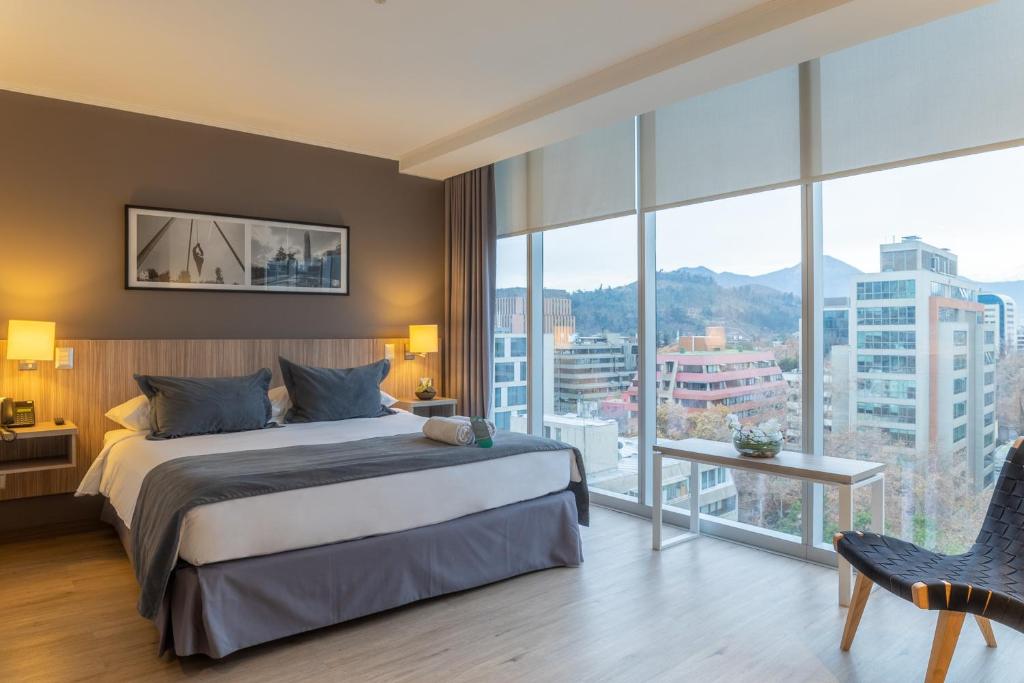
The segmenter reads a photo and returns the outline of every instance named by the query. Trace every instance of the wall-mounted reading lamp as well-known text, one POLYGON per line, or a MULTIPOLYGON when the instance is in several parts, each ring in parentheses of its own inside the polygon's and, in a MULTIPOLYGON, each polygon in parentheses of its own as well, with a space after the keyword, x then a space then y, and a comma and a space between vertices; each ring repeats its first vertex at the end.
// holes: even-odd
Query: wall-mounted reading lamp
POLYGON ((409 325, 409 340, 407 349, 405 356, 405 360, 414 360, 418 354, 421 357, 425 358, 427 353, 434 353, 438 351, 438 325, 434 324, 426 325, 409 325))
POLYGON ((8 360, 15 360, 19 362, 19 370, 38 370, 37 361, 54 361, 55 331, 55 322, 15 320, 9 320, 6 356, 8 360))

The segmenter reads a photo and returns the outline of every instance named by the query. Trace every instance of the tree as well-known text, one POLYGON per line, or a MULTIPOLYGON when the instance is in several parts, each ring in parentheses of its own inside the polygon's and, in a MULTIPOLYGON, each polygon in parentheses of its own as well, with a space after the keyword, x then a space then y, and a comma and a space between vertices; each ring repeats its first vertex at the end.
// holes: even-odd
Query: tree
POLYGON ((1024 353, 1011 353, 1000 359, 996 365, 997 385, 997 393, 996 416, 1001 426, 1005 426, 1019 433, 1024 431, 1024 353))
MULTIPOLYGON (((878 461, 886 464, 885 503, 885 533, 937 551, 952 554, 963 552, 971 545, 980 527, 992 492, 991 488, 976 492, 968 474, 966 456, 938 452, 933 448, 921 453, 891 441, 878 430, 867 431, 826 434, 826 455, 878 461)), ((825 505, 824 538, 828 541, 837 530, 838 493, 835 487, 825 487, 825 505)), ((860 490, 854 497, 855 529, 867 529, 869 524, 869 490, 860 490)))

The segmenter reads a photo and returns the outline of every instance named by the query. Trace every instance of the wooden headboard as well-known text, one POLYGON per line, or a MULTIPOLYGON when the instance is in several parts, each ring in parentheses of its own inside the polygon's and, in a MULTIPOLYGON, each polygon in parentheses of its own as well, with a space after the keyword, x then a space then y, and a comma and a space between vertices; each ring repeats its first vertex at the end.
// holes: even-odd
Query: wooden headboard
POLYGON ((6 361, 6 341, 0 341, 0 395, 35 400, 38 421, 45 421, 59 415, 79 426, 77 467, 55 470, 6 475, 6 488, 0 490, 0 501, 73 491, 100 450, 104 433, 119 426, 103 417, 108 409, 141 393, 131 375, 135 373, 181 376, 229 376, 247 374, 263 367, 272 368, 274 375, 272 386, 282 384, 277 358, 283 356, 298 363, 326 367, 354 367, 384 358, 384 344, 395 343, 395 360, 382 389, 398 397, 411 396, 421 376, 433 377, 440 390, 440 353, 409 361, 404 360, 405 339, 394 339, 252 340, 59 340, 56 345, 74 348, 74 369, 56 370, 53 363, 40 362, 38 371, 18 371, 16 362, 6 361))

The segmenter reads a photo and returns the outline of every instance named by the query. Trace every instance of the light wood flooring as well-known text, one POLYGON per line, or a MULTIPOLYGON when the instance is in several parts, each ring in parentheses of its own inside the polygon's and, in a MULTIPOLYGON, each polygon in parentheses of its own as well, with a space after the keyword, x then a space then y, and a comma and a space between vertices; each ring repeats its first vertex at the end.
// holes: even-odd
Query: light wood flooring
MULTIPOLYGON (((649 523, 603 509, 594 510, 592 528, 584 530, 585 565, 581 568, 548 570, 246 650, 217 662, 203 657, 161 660, 155 656, 155 629, 135 612, 136 584, 114 533, 94 532, 0 545, 0 681, 146 680, 287 681, 582 681, 917 681, 923 678, 936 617, 876 589, 868 603, 851 653, 839 652, 845 610, 837 608, 835 571, 707 537, 657 554, 650 550, 649 523)), ((988 649, 972 619, 967 621, 952 663, 949 681, 1021 681, 1024 635, 995 624, 998 649, 988 649)))

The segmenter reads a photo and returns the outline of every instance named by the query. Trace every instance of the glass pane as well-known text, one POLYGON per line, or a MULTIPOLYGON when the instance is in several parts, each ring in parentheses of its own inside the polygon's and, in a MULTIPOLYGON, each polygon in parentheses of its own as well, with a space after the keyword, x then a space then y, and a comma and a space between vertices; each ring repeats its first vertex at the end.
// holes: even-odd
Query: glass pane
POLYGON ((494 383, 493 412, 497 429, 527 432, 527 333, 526 310, 527 262, 527 236, 518 236, 497 240, 497 251, 494 354, 494 383))
MULTIPOLYGON (((659 438, 700 438, 731 442, 730 415, 746 427, 762 426, 769 431, 782 431, 789 449, 799 449, 801 432, 800 369, 801 216, 799 187, 657 211, 657 430, 659 438)), ((802 485, 795 481, 702 465, 700 505, 708 514, 785 534, 800 535, 802 485)), ((666 463, 664 501, 688 508, 688 463, 666 463)))
POLYGON ((636 498, 638 494, 638 472, 636 426, 629 391, 635 379, 637 366, 636 219, 626 217, 544 232, 544 310, 545 396, 544 435, 579 447, 584 458, 591 489, 636 498))
MULTIPOLYGON (((974 541, 1007 450, 1022 427, 1024 355, 1016 351, 1016 302, 1024 296, 1024 270, 1019 255, 1024 247, 1024 198, 1019 191, 1024 149, 1017 148, 829 181, 822 184, 825 267, 825 333, 826 454, 886 462, 885 533, 949 554, 964 551, 974 541)), ((823 534, 827 541, 838 528, 836 491, 826 488, 823 534)), ((854 527, 866 528, 870 521, 866 493, 856 501, 854 527)))

